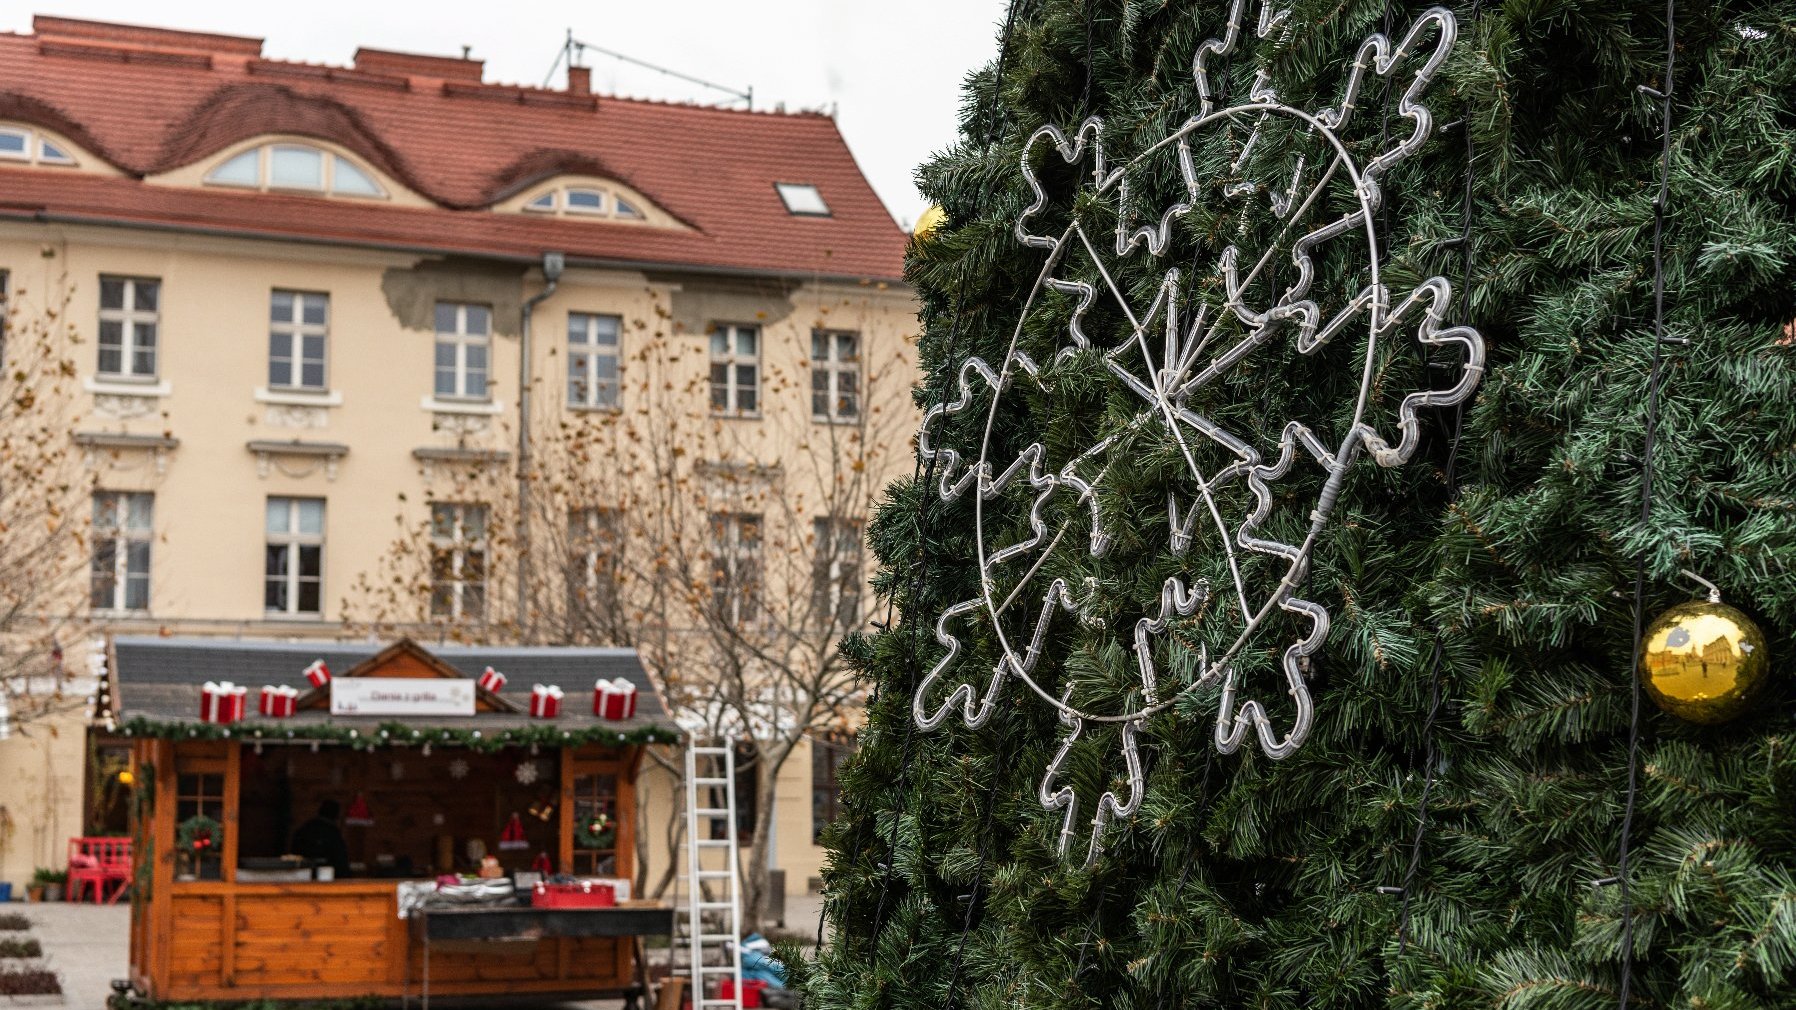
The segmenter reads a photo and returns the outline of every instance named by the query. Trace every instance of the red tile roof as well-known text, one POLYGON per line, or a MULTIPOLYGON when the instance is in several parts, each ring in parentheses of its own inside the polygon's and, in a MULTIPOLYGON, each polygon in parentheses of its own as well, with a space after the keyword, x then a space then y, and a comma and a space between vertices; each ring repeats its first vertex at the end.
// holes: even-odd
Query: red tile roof
POLYGON ((796 275, 899 279, 906 239, 861 173, 832 119, 815 113, 768 114, 480 83, 480 61, 359 49, 354 68, 262 60, 259 39, 38 17, 31 35, 0 33, 0 116, 57 130, 126 173, 119 179, 60 169, 0 168, 0 216, 93 221, 526 259, 561 250, 574 260, 796 275), (438 205, 425 209, 316 198, 144 184, 141 178, 204 160, 238 141, 274 133, 312 136, 342 145, 438 205), (693 230, 491 213, 485 207, 564 171, 612 177, 640 191, 693 230), (775 182, 815 183, 833 211, 828 218, 787 214, 774 187, 775 182))

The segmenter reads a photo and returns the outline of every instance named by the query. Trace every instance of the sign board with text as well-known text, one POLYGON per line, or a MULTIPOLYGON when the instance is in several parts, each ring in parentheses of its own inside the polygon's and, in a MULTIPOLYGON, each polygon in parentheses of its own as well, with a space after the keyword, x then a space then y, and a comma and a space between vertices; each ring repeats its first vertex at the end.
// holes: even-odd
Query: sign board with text
POLYGON ((474 716, 477 684, 472 680, 419 678, 354 677, 333 679, 330 683, 332 715, 360 716, 385 715, 474 716))

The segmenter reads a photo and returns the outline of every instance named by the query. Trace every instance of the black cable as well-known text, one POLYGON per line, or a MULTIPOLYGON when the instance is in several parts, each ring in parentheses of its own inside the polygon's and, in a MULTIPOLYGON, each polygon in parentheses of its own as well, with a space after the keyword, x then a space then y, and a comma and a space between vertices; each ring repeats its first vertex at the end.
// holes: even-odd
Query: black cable
MULTIPOLYGON (((1424 744, 1424 779, 1408 866, 1401 884, 1397 954, 1400 959, 1406 952, 1410 937, 1410 911, 1423 854, 1423 846, 1429 822, 1429 807, 1438 759, 1435 744, 1434 729, 1443 701, 1441 669, 1444 658, 1445 631, 1439 628, 1435 636, 1429 664, 1430 702, 1422 729, 1424 744)), ((1474 206, 1474 178, 1475 148, 1468 109, 1459 122, 1465 139, 1465 169, 1462 199, 1462 231, 1454 240, 1461 252, 1461 298, 1468 315, 1472 308, 1472 226, 1474 206)), ((1450 502, 1458 500, 1456 465, 1463 432, 1464 406, 1462 402, 1455 405, 1452 433, 1444 469, 1444 479, 1450 502)), ((1475 28, 1483 0, 1474 0, 1467 20, 1475 28)))
MULTIPOLYGON (((1658 96, 1661 108, 1662 144, 1657 191, 1653 204, 1653 258, 1654 336, 1641 461, 1640 519, 1643 526, 1651 520, 1655 446, 1666 340, 1664 322, 1664 222, 1668 203, 1672 146, 1671 127, 1676 61, 1675 0, 1666 0, 1666 45, 1664 78, 1659 89, 1643 89, 1658 96)), ((1619 1007, 1626 1010, 1630 1002, 1633 960, 1633 912, 1630 876, 1631 832, 1637 804, 1641 699, 1642 690, 1638 674, 1646 592, 1646 568, 1644 559, 1636 561, 1633 594, 1633 654, 1627 674, 1630 685, 1630 716, 1627 756, 1627 790, 1620 838, 1617 880, 1619 884, 1622 910, 1619 1007)))
POLYGON ((980 840, 979 855, 973 873, 972 890, 964 896, 966 907, 950 980, 943 1006, 947 1010, 953 1006, 955 993, 960 979, 967 939, 971 926, 974 910, 978 904, 980 891, 984 882, 983 873, 988 857, 992 815, 996 805, 995 801, 998 783, 1001 777, 1001 768, 993 772, 985 800, 986 809, 979 834, 980 840))

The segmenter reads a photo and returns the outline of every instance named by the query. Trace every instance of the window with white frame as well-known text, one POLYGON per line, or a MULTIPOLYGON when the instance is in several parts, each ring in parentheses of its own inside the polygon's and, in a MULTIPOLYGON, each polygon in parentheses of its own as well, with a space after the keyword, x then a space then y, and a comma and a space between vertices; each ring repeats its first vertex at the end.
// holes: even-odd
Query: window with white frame
POLYGON ((712 604, 718 617, 735 626, 752 625, 757 619, 762 580, 762 518, 759 514, 719 512, 711 515, 712 549, 712 604))
POLYGON ((149 493, 100 491, 93 495, 90 603, 95 610, 147 612, 150 602, 151 548, 153 536, 153 495, 149 493))
POLYGON ((568 316, 568 371, 567 392, 568 404, 573 407, 614 409, 620 405, 620 370, 619 365, 621 318, 617 316, 570 312, 568 316))
POLYGON ((275 290, 271 296, 268 380, 270 389, 293 389, 319 391, 326 389, 326 358, 328 331, 328 294, 275 290))
POLYGON ((150 380, 157 375, 157 353, 159 322, 159 280, 101 275, 100 280, 100 303, 98 341, 98 373, 104 378, 150 380))
POLYGON ((860 417, 860 335, 851 331, 814 330, 812 334, 812 354, 811 365, 813 418, 820 421, 854 421, 860 417))
POLYGON ((0 162, 15 162, 29 164, 60 166, 72 166, 76 164, 75 158, 64 146, 39 130, 23 125, 0 125, 0 162))
POLYGON ((752 416, 758 412, 758 390, 760 354, 760 328, 752 325, 717 324, 710 333, 711 407, 713 414, 732 416, 752 416))
POLYGON ((209 185, 318 193, 340 196, 383 198, 387 195, 372 173, 342 155, 311 145, 295 143, 270 143, 247 149, 229 158, 207 173, 203 181, 209 185))
POLYGON ((831 216, 831 211, 816 185, 805 183, 782 183, 775 184, 778 194, 789 214, 796 216, 813 216, 824 217, 831 216))
POLYGON ((862 582, 862 530, 859 523, 840 517, 816 517, 813 522, 813 610, 824 627, 847 627, 858 620, 862 582))
POLYGON ((593 187, 567 186, 548 189, 526 200, 522 205, 523 211, 531 213, 605 217, 626 220, 646 220, 644 212, 630 200, 616 193, 593 187))
POLYGON ((325 532, 324 527, 325 503, 322 499, 271 497, 267 500, 265 530, 266 534, 264 603, 266 612, 275 615, 319 615, 322 609, 322 567, 325 532))
POLYGON ((599 507, 582 507, 569 510, 569 563, 568 584, 570 609, 576 613, 614 607, 621 573, 621 554, 623 547, 623 526, 621 513, 614 509, 599 507))
POLYGON ((435 308, 435 393, 439 398, 478 400, 489 399, 488 387, 491 313, 489 306, 465 303, 439 302, 435 308))
POLYGON ((487 509, 483 504, 431 503, 431 587, 430 616, 459 620, 484 618, 487 575, 487 509))

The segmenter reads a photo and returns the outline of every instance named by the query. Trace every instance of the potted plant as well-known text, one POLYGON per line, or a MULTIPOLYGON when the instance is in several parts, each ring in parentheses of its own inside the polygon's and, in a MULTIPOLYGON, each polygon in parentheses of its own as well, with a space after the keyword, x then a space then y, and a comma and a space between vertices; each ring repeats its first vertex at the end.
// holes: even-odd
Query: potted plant
POLYGON ((31 886, 28 890, 34 901, 42 901, 57 902, 62 900, 64 887, 67 880, 67 871, 43 867, 34 870, 31 886))

